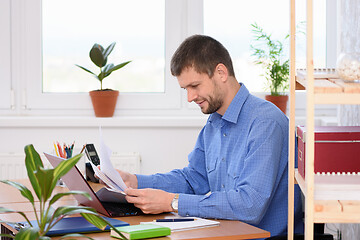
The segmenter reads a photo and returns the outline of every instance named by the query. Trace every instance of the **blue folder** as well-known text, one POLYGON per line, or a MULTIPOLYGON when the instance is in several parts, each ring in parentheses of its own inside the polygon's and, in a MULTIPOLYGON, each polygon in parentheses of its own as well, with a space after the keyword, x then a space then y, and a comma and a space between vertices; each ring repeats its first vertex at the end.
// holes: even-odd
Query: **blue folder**
MULTIPOLYGON (((67 217, 69 218, 64 218, 60 220, 57 224, 55 224, 47 234, 47 236, 60 235, 62 235, 72 233, 82 233, 95 232, 99 232, 103 231, 90 223, 85 219, 82 217, 67 217)), ((115 227, 126 226, 130 225, 129 224, 123 221, 115 219, 104 217, 102 217, 115 227)), ((14 224, 8 224, 10 225, 14 228, 18 230, 20 226, 24 227, 28 226, 28 222, 20 222, 22 223, 14 224)), ((36 221, 31 221, 31 222, 34 227, 38 225, 36 221)), ((109 231, 111 227, 107 226, 105 230, 109 231)))

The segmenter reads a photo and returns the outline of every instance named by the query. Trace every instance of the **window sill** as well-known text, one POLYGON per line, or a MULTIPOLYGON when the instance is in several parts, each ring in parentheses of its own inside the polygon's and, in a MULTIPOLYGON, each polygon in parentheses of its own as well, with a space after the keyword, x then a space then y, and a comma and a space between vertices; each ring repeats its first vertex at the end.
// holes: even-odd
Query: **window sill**
POLYGON ((17 117, 11 116, 13 117, 0 117, 0 128, 7 127, 74 127, 78 128, 87 127, 100 127, 98 126, 107 127, 161 127, 202 127, 206 122, 208 116, 198 117, 174 117, 170 116, 152 117, 142 117, 138 116, 134 117, 117 117, 107 118, 85 117, 47 117, 30 116, 32 117, 24 116, 17 117))

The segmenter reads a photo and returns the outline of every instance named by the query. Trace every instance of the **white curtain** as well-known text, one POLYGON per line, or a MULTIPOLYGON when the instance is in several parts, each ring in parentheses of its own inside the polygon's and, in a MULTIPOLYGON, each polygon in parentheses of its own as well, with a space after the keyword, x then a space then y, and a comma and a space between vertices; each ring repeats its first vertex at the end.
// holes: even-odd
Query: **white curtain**
MULTIPOLYGON (((340 47, 339 45, 340 52, 356 52, 360 53, 360 0, 340 0, 340 12, 338 20, 340 21, 340 47)), ((360 105, 340 105, 338 111, 339 124, 343 126, 360 126, 360 105)))
MULTIPOLYGON (((340 20, 340 52, 360 52, 360 0, 340 0, 340 14, 338 20, 340 20)), ((343 126, 360 126, 360 105, 339 105, 338 110, 339 125, 343 126)), ((330 229, 334 228, 340 231, 342 240, 359 240, 360 236, 360 224, 342 224, 327 224, 327 228, 330 229)))

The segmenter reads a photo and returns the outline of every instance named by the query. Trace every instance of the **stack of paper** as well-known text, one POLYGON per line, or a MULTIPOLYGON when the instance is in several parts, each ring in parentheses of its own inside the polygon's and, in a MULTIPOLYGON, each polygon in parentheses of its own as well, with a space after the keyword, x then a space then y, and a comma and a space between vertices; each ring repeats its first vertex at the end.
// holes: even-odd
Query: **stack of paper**
POLYGON ((100 130, 100 153, 99 151, 100 159, 100 166, 101 170, 100 170, 91 162, 92 167, 95 173, 104 183, 111 191, 122 192, 127 188, 120 175, 114 168, 112 164, 110 159, 112 151, 109 147, 105 145, 105 144, 102 137, 101 128, 100 130))
POLYGON ((216 226, 220 225, 220 222, 212 220, 205 219, 199 218, 193 218, 196 220, 192 221, 172 222, 141 222, 141 224, 154 224, 170 228, 172 232, 188 230, 200 228, 216 226))

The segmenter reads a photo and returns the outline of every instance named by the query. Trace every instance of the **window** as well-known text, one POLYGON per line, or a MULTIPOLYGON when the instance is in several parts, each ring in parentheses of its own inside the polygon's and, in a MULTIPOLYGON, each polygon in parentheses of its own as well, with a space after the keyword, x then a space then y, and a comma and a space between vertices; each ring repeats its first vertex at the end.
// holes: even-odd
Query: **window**
MULTIPOLYGON (((105 46, 116 40, 114 52, 110 55, 109 62, 118 63, 129 60, 134 60, 128 66, 114 73, 104 81, 104 87, 120 89, 120 94, 116 113, 120 115, 146 115, 193 114, 199 107, 186 103, 186 92, 180 90, 176 78, 170 75, 170 60, 175 50, 184 39, 193 34, 202 33, 210 35, 222 42, 231 54, 238 80, 245 83, 252 92, 260 92, 264 90, 261 79, 250 57, 251 23, 256 22, 275 37, 281 39, 288 33, 289 13, 288 0, 279 0, 274 7, 274 1, 258 0, 249 1, 227 0, 220 1, 210 0, 181 0, 177 1, 155 0, 106 0, 102 1, 88 0, 32 0, 20 1, 2 0, 0 4, 0 27, 5 34, 0 35, 0 43, 3 47, 0 51, 0 72, 2 84, 0 90, 0 111, 5 114, 71 116, 93 114, 91 101, 87 91, 99 88, 99 83, 89 74, 77 68, 74 64, 78 64, 96 72, 96 69, 88 57, 88 53, 93 43, 97 42, 105 46), (96 14, 88 18, 96 10, 107 13, 105 16, 96 14), (108 29, 107 22, 114 23, 116 30, 108 29)), ((336 24, 336 0, 315 1, 314 21, 315 45, 315 67, 329 66, 329 57, 333 63, 336 58, 336 44, 334 31, 336 24), (329 8, 333 14, 329 16, 329 8)), ((305 18, 305 3, 300 1, 297 10, 298 22, 305 18)), ((299 39, 300 46, 306 47, 299 39)))
POLYGON ((120 70, 114 72, 103 81, 103 88, 117 89, 121 92, 155 92, 164 93, 165 89, 165 6, 165 0, 126 0, 104 0, 100 2, 96 0, 42 0, 42 46, 43 92, 86 92, 100 88, 100 83, 94 77, 74 65, 77 64, 83 66, 97 74, 99 70, 89 59, 89 51, 94 43, 99 43, 105 48, 111 43, 115 41, 116 45, 107 62, 117 64, 131 60, 130 64, 120 70))
MULTIPOLYGON (((46 2, 55 2, 48 0, 32 0, 23 2, 27 14, 19 20, 24 25, 23 29, 30 29, 23 32, 25 41, 21 40, 27 52, 21 60, 26 66, 24 70, 28 72, 25 77, 26 85, 26 109, 34 112, 39 111, 55 114, 67 112, 72 115, 92 114, 92 105, 87 90, 79 90, 82 86, 71 85, 71 81, 82 81, 81 78, 86 79, 87 89, 99 89, 99 84, 92 76, 73 65, 77 64, 91 68, 91 62, 88 57, 88 53, 97 36, 101 37, 99 43, 105 46, 117 38, 121 39, 115 49, 110 57, 116 57, 108 60, 115 63, 120 63, 128 59, 134 61, 123 69, 113 73, 110 77, 122 78, 118 82, 113 79, 105 79, 104 83, 108 88, 119 86, 120 94, 117 109, 128 109, 138 113, 137 109, 175 109, 180 107, 181 92, 176 80, 170 73, 169 63, 172 53, 182 40, 180 26, 184 16, 177 10, 182 8, 183 3, 177 1, 169 3, 163 0, 142 1, 138 0, 134 1, 116 0, 112 2, 127 3, 130 8, 139 3, 144 10, 133 10, 129 11, 132 15, 128 22, 115 24, 112 32, 93 29, 95 33, 103 33, 98 35, 86 32, 82 35, 75 34, 81 30, 80 25, 86 24, 88 20, 74 20, 76 27, 65 29, 67 25, 71 25, 71 21, 65 21, 63 26, 61 20, 69 11, 69 16, 74 16, 73 10, 65 10, 65 14, 58 5, 57 9, 63 17, 51 27, 44 24, 44 29, 41 29, 43 18, 48 16, 46 12, 42 17, 42 1, 45 8, 49 7, 46 2), (147 13, 143 17, 142 12, 148 10, 151 4, 147 2, 155 3, 157 10, 163 12, 153 20, 149 19, 153 14, 147 13), (77 89, 72 92, 67 91, 66 88, 56 92, 51 88, 55 81, 57 85, 62 80, 64 85, 68 84, 77 89), (131 84, 132 79, 150 82, 151 78, 157 81, 149 84, 150 88, 142 89, 131 84), (72 75, 72 73, 64 74, 60 72, 54 79, 48 65, 54 66, 56 72, 71 69, 75 74, 69 78, 63 75, 72 75), (51 57, 60 51, 64 54, 60 61, 66 62, 57 66, 52 64, 60 64, 51 57), (155 26, 150 29, 138 29, 146 21, 162 26, 155 26), (74 43, 71 49, 75 56, 66 56, 70 51, 62 51, 61 48, 66 48, 68 43, 74 43), (125 35, 121 36, 113 33, 124 31, 130 28, 136 28, 124 39, 125 35), (52 38, 61 38, 61 45, 52 45, 52 38), (124 81, 129 82, 127 89, 120 90, 124 81), (141 22, 132 23, 133 18, 139 18, 141 22), (82 40, 86 35, 90 38, 84 42, 84 48, 82 40), (60 29, 64 36, 55 32, 60 29), (80 48, 79 52, 75 53, 74 48, 80 48), (44 74, 42 70, 42 64, 41 59, 44 63, 44 74), (143 48, 147 48, 146 52, 140 52, 143 48), (159 43, 151 44, 161 38, 159 43), (125 47, 135 51, 124 50, 125 47), (146 76, 148 72, 154 76, 146 76), (42 77, 46 78, 43 85, 42 77), (148 39, 146 35, 151 32, 148 39), (161 44, 162 49, 157 50, 161 44), (43 57, 42 50, 46 53, 43 57), (83 60, 78 58, 85 56, 83 60), (161 20, 163 16, 166 20, 161 20), (129 26, 120 26, 125 24, 129 26)), ((64 3, 75 8, 77 12, 88 11, 84 6, 88 1, 82 5, 68 1, 55 1, 61 5, 64 3)), ((103 22, 103 15, 94 14, 93 18, 105 25, 108 18, 103 22)), ((108 9, 114 8, 106 4, 112 0, 107 0, 100 3, 108 9)), ((115 15, 113 11, 108 10, 105 14, 115 15)), ((89 1, 90 5, 95 1, 89 1)), ((144 28, 150 28, 146 24, 144 28)))
MULTIPOLYGON (((204 32, 222 42, 232 56, 235 74, 239 82, 243 82, 252 92, 263 92, 266 79, 258 74, 262 71, 262 67, 253 63, 254 59, 251 55, 251 51, 250 46, 253 40, 251 24, 256 23, 263 28, 265 32, 272 35, 273 40, 279 40, 284 43, 285 51, 285 55, 288 55, 289 44, 289 40, 285 38, 289 32, 289 0, 283 0, 275 1, 259 0, 246 1, 245 5, 244 1, 232 0, 223 0, 220 5, 218 0, 206 0, 204 3, 204 32)), ((326 49, 326 27, 326 18, 326 1, 314 1, 315 5, 314 16, 314 33, 315 37, 314 42, 314 57, 315 67, 325 67, 326 49)), ((305 21, 305 2, 297 1, 297 23, 305 21)), ((306 45, 304 35, 299 34, 297 39, 298 47, 297 54, 303 53, 306 45)), ((298 55, 296 60, 300 60, 297 67, 305 67, 305 55, 298 55)))
MULTIPOLYGON (((10 109, 14 103, 14 99, 11 103, 11 93, 12 95, 11 86, 11 58, 10 47, 2 47, 0 50, 0 75, 1 81, 0 94, 1 98, 0 105, 0 109, 10 109)), ((2 43, 2 46, 10 46, 10 0, 5 1, 0 1, 0 9, 5 10, 3 14, 0 11, 0 23, 3 23, 2 32, 0 35, 0 43, 2 43)))

